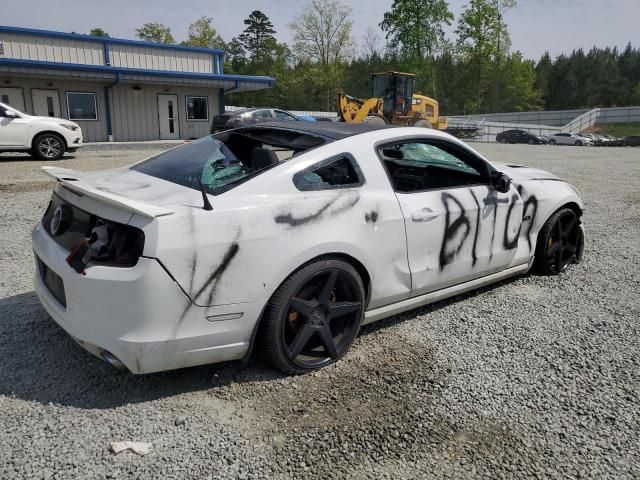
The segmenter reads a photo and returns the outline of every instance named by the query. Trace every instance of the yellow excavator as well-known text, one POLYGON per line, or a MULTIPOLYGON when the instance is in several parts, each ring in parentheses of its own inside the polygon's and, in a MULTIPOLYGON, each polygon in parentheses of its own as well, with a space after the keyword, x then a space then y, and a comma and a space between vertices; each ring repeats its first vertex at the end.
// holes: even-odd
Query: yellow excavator
POLYGON ((356 98, 343 93, 338 95, 338 109, 340 120, 349 123, 368 123, 401 125, 430 128, 441 130, 447 129, 448 125, 446 118, 439 117, 439 105, 436 100, 423 95, 413 94, 415 75, 401 72, 385 72, 372 74, 373 86, 373 97, 365 100, 356 98))

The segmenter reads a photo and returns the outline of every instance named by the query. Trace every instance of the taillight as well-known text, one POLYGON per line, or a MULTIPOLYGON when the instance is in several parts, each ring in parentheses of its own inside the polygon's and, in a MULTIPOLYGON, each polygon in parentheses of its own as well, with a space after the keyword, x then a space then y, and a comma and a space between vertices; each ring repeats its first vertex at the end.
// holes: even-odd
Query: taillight
POLYGON ((74 245, 67 259, 68 264, 79 273, 84 273, 85 268, 91 261, 103 265, 119 267, 131 267, 135 266, 143 251, 144 243, 144 232, 137 228, 130 226, 111 222, 98 219, 88 238, 83 238, 74 245))

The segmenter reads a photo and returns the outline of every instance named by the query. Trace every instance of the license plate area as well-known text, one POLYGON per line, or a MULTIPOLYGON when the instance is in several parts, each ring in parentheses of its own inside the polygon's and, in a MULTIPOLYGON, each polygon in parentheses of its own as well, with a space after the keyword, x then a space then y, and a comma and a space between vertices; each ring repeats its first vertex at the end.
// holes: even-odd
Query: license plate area
POLYGON ((49 291, 60 304, 66 309, 66 298, 64 286, 64 283, 61 277, 54 272, 39 258, 37 258, 37 263, 40 276, 49 291))

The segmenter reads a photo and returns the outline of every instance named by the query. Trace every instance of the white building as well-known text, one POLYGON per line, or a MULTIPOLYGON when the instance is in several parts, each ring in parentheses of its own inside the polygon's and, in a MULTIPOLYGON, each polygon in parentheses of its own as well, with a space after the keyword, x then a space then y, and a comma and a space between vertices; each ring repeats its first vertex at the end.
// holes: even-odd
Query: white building
POLYGON ((199 138, 209 132, 212 117, 224 112, 224 92, 268 89, 275 83, 273 78, 223 74, 223 51, 208 49, 23 28, 0 26, 0 101, 28 114, 66 118, 77 122, 82 128, 85 141, 128 141, 199 138))

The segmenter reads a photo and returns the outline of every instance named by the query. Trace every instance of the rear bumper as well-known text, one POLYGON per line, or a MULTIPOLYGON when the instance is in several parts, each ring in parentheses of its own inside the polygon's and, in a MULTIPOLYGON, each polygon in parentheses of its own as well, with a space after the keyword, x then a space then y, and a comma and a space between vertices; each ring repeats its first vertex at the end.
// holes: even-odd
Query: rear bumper
POLYGON ((42 305, 52 318, 85 349, 102 358, 105 351, 117 358, 127 369, 136 374, 154 372, 243 358, 248 349, 253 328, 260 314, 257 304, 232 304, 213 307, 195 307, 175 282, 155 259, 141 257, 135 266, 130 268, 118 268, 95 265, 87 268, 86 275, 77 274, 66 262, 67 251, 54 242, 39 223, 32 235, 34 253, 51 271, 60 276, 64 284, 66 307, 56 299, 45 284, 37 267, 35 271, 35 290, 42 305))

